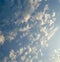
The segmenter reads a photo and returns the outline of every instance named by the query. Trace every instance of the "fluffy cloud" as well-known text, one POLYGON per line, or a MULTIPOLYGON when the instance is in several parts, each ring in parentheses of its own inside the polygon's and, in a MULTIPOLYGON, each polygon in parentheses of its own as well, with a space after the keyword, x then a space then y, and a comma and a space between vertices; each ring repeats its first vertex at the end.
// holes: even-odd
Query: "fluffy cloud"
POLYGON ((3 44, 5 40, 5 38, 3 34, 0 34, 0 44, 3 44))
POLYGON ((9 56, 11 59, 12 60, 16 59, 15 51, 13 50, 11 50, 9 56))

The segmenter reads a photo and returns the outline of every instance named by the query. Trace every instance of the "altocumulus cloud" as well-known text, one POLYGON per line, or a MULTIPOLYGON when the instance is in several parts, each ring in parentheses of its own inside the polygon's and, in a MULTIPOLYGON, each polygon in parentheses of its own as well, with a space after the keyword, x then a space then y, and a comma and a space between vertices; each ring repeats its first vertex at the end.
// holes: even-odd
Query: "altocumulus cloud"
MULTIPOLYGON (((40 62, 43 62, 43 60, 39 59, 39 57, 44 57, 44 55, 45 53, 43 51, 44 48, 48 48, 49 45, 48 45, 48 40, 50 40, 51 38, 57 30, 58 28, 54 26, 54 22, 56 21, 54 19, 55 18, 55 13, 54 12, 52 12, 52 15, 48 13, 46 11, 49 11, 48 7, 49 8, 48 5, 45 5, 44 9, 43 9, 43 12, 34 12, 36 14, 29 17, 29 19, 31 19, 31 20, 25 19, 28 20, 27 22, 23 22, 23 23, 26 23, 30 25, 28 25, 26 27, 25 26, 23 28, 19 28, 19 31, 25 33, 22 35, 22 39, 28 35, 29 41, 31 42, 27 46, 21 47, 19 50, 15 51, 15 54, 10 53, 10 55, 12 54, 14 57, 11 58, 11 56, 10 56, 10 58, 12 62, 14 61, 17 61, 18 62, 18 61, 21 61, 21 62, 34 62, 34 60, 37 60, 39 62, 40 61, 40 62), (38 30, 38 31, 35 31, 31 33, 30 30, 35 28, 36 30, 38 30), (29 23, 28 21, 34 22, 34 24, 32 24, 31 25, 29 23), (46 24, 49 24, 49 26, 50 28, 48 28, 46 24), (52 19, 50 19, 51 17, 52 16, 52 19), (39 22, 39 24, 37 24, 39 22), (26 33, 28 34, 26 35, 26 33), (39 54, 41 55, 39 56, 39 54), (43 17, 44 17, 44 20, 43 17), (41 14, 41 13, 43 13, 41 14), (42 33, 44 33, 42 34, 42 33), (18 59, 18 58, 20 58, 18 59), (12 59, 14 59, 12 60, 12 59), (37 21, 36 21, 37 20, 37 21), (36 27, 35 27, 36 26, 36 27), (20 60, 19 59, 20 59, 20 60)), ((48 61, 44 59, 45 61, 48 61)), ((19 44, 22 45, 22 44, 19 44)), ((25 21, 25 20, 24 20, 25 21)), ((12 51, 12 50, 11 50, 12 51)))
MULTIPOLYGON (((48 3, 47 5, 46 3, 42 9, 42 12, 39 8, 39 6, 42 6, 40 5, 42 2, 42 0, 24 0, 22 4, 18 3, 22 1, 23 0, 19 1, 21 0, 17 1, 18 2, 17 7, 18 7, 18 11, 15 11, 13 14, 15 15, 12 15, 12 19, 11 20, 15 27, 8 32, 7 33, 6 37, 2 34, 0 36, 0 43, 3 44, 5 40, 5 38, 7 39, 7 40, 11 41, 15 40, 13 41, 18 42, 17 44, 19 47, 19 49, 15 50, 16 49, 11 49, 9 52, 8 58, 4 58, 2 61, 6 60, 4 61, 9 62, 35 62, 35 60, 38 62, 45 62, 43 61, 48 62, 46 57, 46 59, 44 59, 44 53, 45 55, 44 50, 44 49, 48 50, 47 49, 49 46, 48 42, 58 29, 59 28, 55 27, 55 22, 56 16, 55 18, 56 14, 55 11, 51 11, 52 14, 51 15, 49 11, 50 11, 48 3), (29 43, 27 44, 23 44, 22 42, 29 43), (14 17, 16 17, 16 19, 14 22, 14 17), (39 58, 43 58, 43 60, 41 59, 39 58), (17 36, 18 38, 16 41, 17 36), (25 40, 22 39, 26 38, 25 39, 25 40)), ((12 0, 12 4, 14 3, 12 0)), ((49 57, 47 58, 49 59, 49 57)))

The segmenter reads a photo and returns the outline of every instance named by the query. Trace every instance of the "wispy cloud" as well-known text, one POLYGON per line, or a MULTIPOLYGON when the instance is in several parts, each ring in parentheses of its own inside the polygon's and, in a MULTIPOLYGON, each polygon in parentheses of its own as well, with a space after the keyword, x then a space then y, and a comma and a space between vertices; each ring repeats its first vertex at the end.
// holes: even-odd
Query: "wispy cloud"
POLYGON ((53 31, 48 35, 48 39, 49 41, 52 36, 53 38, 53 36, 56 32, 58 29, 59 28, 57 28, 53 29, 53 31))

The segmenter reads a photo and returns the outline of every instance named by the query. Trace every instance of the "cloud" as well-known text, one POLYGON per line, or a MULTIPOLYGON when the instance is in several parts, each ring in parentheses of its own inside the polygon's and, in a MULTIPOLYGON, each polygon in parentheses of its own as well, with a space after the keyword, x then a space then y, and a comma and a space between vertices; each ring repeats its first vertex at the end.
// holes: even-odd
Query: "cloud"
MULTIPOLYGON (((43 0, 28 0, 30 1, 27 0, 23 1, 23 6, 22 4, 23 11, 21 11, 22 15, 21 14, 22 18, 18 18, 20 19, 15 22, 17 24, 18 24, 26 22, 27 23, 28 22, 30 18, 32 13, 37 9, 38 6, 39 8, 40 2, 43 0), (27 4, 26 5, 26 3, 27 3, 27 4), (25 6, 26 6, 26 7, 25 8, 25 6), (24 7, 24 8, 23 9, 23 7, 24 7)), ((19 15, 18 13, 17 15, 19 15)), ((19 12, 20 12, 20 11, 19 10, 19 12)))
POLYGON ((51 62, 60 62, 60 49, 55 49, 52 51, 52 55, 50 55, 51 62))
POLYGON ((26 42, 25 43, 29 42, 29 44, 25 44, 27 45, 21 43, 25 41, 26 40, 22 41, 22 39, 20 43, 20 39, 18 39, 20 44, 20 48, 15 51, 13 50, 10 51, 9 58, 10 58, 12 62, 15 60, 16 62, 16 59, 21 58, 18 60, 21 60, 21 62, 30 62, 28 61, 33 62, 36 58, 36 60, 39 59, 40 60, 38 56, 43 57, 44 55, 43 49, 45 48, 45 50, 47 46, 48 48, 48 42, 55 33, 56 33, 57 29, 54 24, 56 22, 52 19, 56 17, 54 16, 56 15, 54 11, 51 16, 51 14, 49 12, 48 14, 49 9, 48 4, 45 5, 43 11, 35 11, 35 9, 37 9, 40 4, 41 0, 28 0, 30 1, 26 0, 24 4, 25 6, 26 4, 26 8, 24 8, 23 12, 21 16, 22 16, 22 19, 19 18, 16 22, 16 25, 19 26, 19 27, 15 32, 14 30, 10 32, 9 31, 8 38, 8 39, 13 40, 18 37, 16 37, 18 33, 19 35, 23 40, 24 38, 22 37, 25 37, 29 40, 26 42), (22 27, 21 28, 20 25, 21 23, 23 25, 25 22, 26 26, 22 27), (52 16, 52 18, 50 17, 52 16), (23 35, 22 33, 23 31, 23 35), (22 34, 19 34, 20 33, 22 34))
POLYGON ((11 59, 11 60, 15 60, 16 58, 15 51, 13 50, 11 50, 9 56, 11 59))
POLYGON ((49 23, 50 27, 53 23, 54 25, 54 21, 52 20, 50 20, 49 23))
POLYGON ((24 50, 23 48, 20 48, 19 53, 21 56, 24 50))
POLYGON ((5 38, 3 34, 0 34, 0 44, 3 44, 5 40, 5 38))
POLYGON ((56 13, 55 15, 55 12, 53 12, 52 17, 55 17, 56 13))
POLYGON ((53 35, 55 34, 58 29, 59 28, 54 28, 50 34, 49 34, 47 39, 50 40, 53 35))
POLYGON ((30 4, 32 9, 35 9, 39 6, 39 2, 43 1, 41 0, 30 0, 30 4))
MULTIPOLYGON (((50 14, 50 13, 47 13, 48 10, 49 10, 49 8, 48 5, 45 5, 44 9, 43 9, 43 11, 40 12, 34 12, 35 13, 35 15, 32 15, 29 18, 27 18, 27 22, 24 23, 27 23, 28 21, 31 18, 32 21, 31 22, 34 22, 35 24, 32 24, 33 27, 32 28, 30 24, 22 28, 20 28, 21 33, 22 31, 24 32, 29 30, 28 38, 31 43, 28 44, 27 47, 23 47, 19 49, 18 52, 19 57, 21 58, 21 61, 24 61, 27 62, 31 60, 31 62, 33 62, 34 61, 34 59, 38 59, 38 56, 40 54, 40 57, 43 57, 44 56, 44 52, 43 51, 44 48, 48 47, 49 45, 48 45, 48 41, 51 39, 53 35, 56 33, 56 32, 59 29, 54 26, 55 20, 53 20, 53 18, 55 17, 56 14, 55 14, 55 12, 52 12, 53 15, 50 14), (31 29, 35 29, 38 30, 37 32, 33 30, 34 32, 31 33, 30 31, 31 29), (52 19, 51 19, 51 16, 52 16, 52 19), (48 26, 46 24, 48 24, 48 26), (24 55, 22 55, 24 53, 24 55), (43 18, 45 18, 43 19, 43 18), (36 20, 38 20, 36 21, 36 20), (37 22, 39 22, 37 23, 37 22), (26 48, 24 49, 24 48, 26 48), (38 23, 39 23, 39 24, 38 23), (30 27, 31 27, 31 28, 30 27), (38 29, 39 29, 39 30, 38 29), (21 55, 22 55, 22 56, 21 55), (33 55, 33 56, 32 55, 33 55)), ((17 56, 17 52, 15 52, 17 56)), ((24 33, 25 34, 25 33, 24 33)), ((43 61, 43 60, 42 61, 43 61)))
POLYGON ((19 31, 24 32, 24 31, 28 31, 31 27, 30 28, 28 24, 27 26, 19 29, 19 31))
POLYGON ((24 23, 28 23, 29 19, 30 19, 31 15, 27 13, 27 14, 24 15, 23 13, 24 17, 21 19, 19 17, 19 19, 14 22, 14 23, 20 25, 18 24, 24 23))
POLYGON ((7 39, 11 41, 15 39, 17 34, 17 32, 14 32, 14 30, 8 33, 10 34, 7 36, 7 39))
POLYGON ((28 22, 28 20, 29 20, 31 16, 28 14, 26 15, 25 16, 23 21, 22 19, 22 24, 24 22, 28 22))
POLYGON ((25 56, 21 56, 21 58, 22 62, 24 62, 25 58, 25 56))
POLYGON ((46 27, 42 27, 41 31, 44 32, 45 36, 48 36, 48 32, 46 27))

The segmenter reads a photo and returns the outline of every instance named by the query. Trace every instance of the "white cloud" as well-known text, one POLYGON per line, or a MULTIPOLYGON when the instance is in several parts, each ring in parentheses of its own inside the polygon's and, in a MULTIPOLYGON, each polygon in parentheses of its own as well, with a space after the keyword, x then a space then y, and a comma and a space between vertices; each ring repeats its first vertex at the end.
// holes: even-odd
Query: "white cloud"
POLYGON ((55 15, 55 12, 53 12, 52 17, 55 17, 56 13, 55 15))
POLYGON ((25 56, 21 56, 21 58, 22 62, 24 62, 25 58, 25 56))
POLYGON ((26 22, 26 24, 29 20, 31 16, 29 15, 31 14, 27 14, 24 16, 24 20, 23 18, 22 23, 26 22))
POLYGON ((42 27, 41 31, 43 32, 45 36, 48 36, 48 32, 46 27, 42 27))
POLYGON ((43 46, 44 45, 44 41, 41 41, 41 46, 43 46))
POLYGON ((5 38, 3 34, 0 34, 0 44, 3 44, 5 40, 5 38))
MULTIPOLYGON (((22 19, 17 20, 15 23, 16 24, 18 24, 26 22, 26 24, 29 20, 31 16, 31 14, 36 10, 34 9, 38 9, 36 8, 41 4, 39 3, 43 0, 25 0, 24 3, 25 6, 26 4, 26 8, 24 5, 24 11, 22 13, 22 17, 23 15, 22 19), (27 1, 27 5, 26 3, 27 1)), ((17 17, 19 14, 20 13, 17 14, 15 13, 17 17)), ((20 12, 20 11, 19 10, 19 12, 20 12)))
POLYGON ((49 9, 48 4, 46 4, 44 8, 44 12, 42 13, 45 13, 47 9, 48 11, 49 9))
POLYGON ((20 56, 23 52, 25 50, 22 48, 20 48, 19 52, 20 56))
POLYGON ((27 26, 19 29, 19 31, 24 32, 24 31, 28 31, 31 27, 30 28, 29 23, 27 26))
POLYGON ((30 0, 30 4, 32 9, 36 9, 39 5, 40 3, 39 2, 43 1, 41 0, 30 0))
POLYGON ((54 25, 54 21, 52 20, 50 20, 49 23, 50 27, 53 23, 54 25))
POLYGON ((51 61, 52 62, 60 62, 60 49, 54 49, 52 52, 51 59, 50 57, 51 61))
POLYGON ((46 4, 43 10, 44 11, 39 11, 34 13, 36 14, 31 18, 34 20, 38 20, 40 23, 40 25, 45 25, 51 17, 52 16, 48 13, 47 12, 49 9, 48 4, 46 4))
POLYGON ((11 60, 15 60, 16 59, 16 55, 14 50, 11 50, 9 56, 11 59, 11 60))
POLYGON ((37 34, 36 32, 35 35, 36 37, 33 36, 33 34, 30 34, 29 37, 30 41, 35 42, 33 41, 38 41, 40 38, 40 33, 37 34))
POLYGON ((51 31, 51 34, 50 32, 47 39, 50 40, 53 35, 55 34, 58 29, 57 27, 55 28, 51 31))
POLYGON ((28 47, 29 51, 30 54, 32 52, 32 48, 30 47, 28 47))
POLYGON ((15 39, 17 34, 17 32, 12 31, 8 33, 10 34, 6 37, 10 40, 10 41, 15 39))

